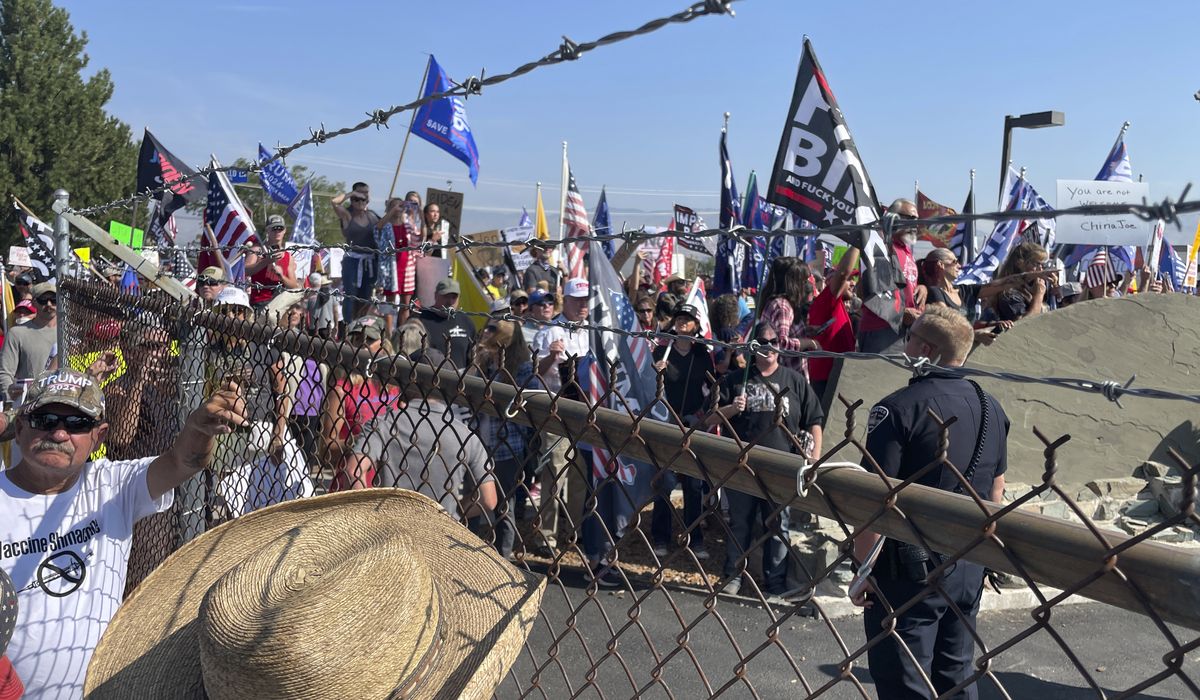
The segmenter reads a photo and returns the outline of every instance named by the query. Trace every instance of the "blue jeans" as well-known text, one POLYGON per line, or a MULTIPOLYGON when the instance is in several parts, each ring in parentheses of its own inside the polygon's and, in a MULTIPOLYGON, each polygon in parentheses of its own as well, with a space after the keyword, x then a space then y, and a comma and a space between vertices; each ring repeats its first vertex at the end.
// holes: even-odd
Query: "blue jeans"
POLYGON ((762 572, 764 583, 764 591, 768 594, 780 594, 786 591, 786 582, 788 566, 787 554, 788 550, 787 534, 789 526, 788 511, 785 507, 776 519, 768 519, 774 508, 767 500, 725 488, 729 504, 730 527, 732 535, 727 542, 723 577, 728 578, 745 569, 745 561, 738 562, 750 548, 753 538, 754 523, 760 524, 765 532, 772 533, 762 544, 762 572))
POLYGON ((342 285, 345 296, 343 303, 343 318, 347 324, 354 319, 359 308, 367 304, 373 294, 377 277, 377 270, 373 258, 360 259, 347 255, 343 258, 342 267, 342 285))
POLYGON ((689 546, 703 545, 704 539, 702 530, 697 523, 702 517, 703 498, 705 490, 705 482, 701 479, 682 474, 677 475, 670 470, 663 470, 660 476, 651 521, 651 533, 655 545, 669 545, 672 541, 672 507, 669 501, 670 495, 677 482, 682 485, 684 501, 683 520, 686 527, 694 527, 689 533, 689 546))

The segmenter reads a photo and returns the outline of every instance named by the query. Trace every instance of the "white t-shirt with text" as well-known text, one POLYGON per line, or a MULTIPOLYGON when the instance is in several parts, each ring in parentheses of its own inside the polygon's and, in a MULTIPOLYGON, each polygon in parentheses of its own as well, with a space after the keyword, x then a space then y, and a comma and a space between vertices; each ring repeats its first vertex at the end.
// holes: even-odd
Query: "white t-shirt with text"
POLYGON ((147 482, 147 469, 154 458, 114 462, 104 459, 87 463, 74 485, 60 494, 31 494, 13 484, 6 473, 0 473, 0 566, 9 573, 18 592, 18 622, 7 653, 26 688, 25 698, 36 700, 80 698, 87 666, 100 637, 119 606, 125 586, 133 525, 139 519, 170 508, 174 499, 171 490, 158 500, 150 499, 147 482))

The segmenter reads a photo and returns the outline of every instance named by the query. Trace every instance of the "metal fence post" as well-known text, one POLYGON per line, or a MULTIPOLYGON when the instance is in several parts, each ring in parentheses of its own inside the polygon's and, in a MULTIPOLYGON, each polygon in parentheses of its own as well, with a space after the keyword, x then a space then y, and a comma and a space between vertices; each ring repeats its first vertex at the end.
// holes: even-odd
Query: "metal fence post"
MULTIPOLYGON (((59 188, 53 194, 56 204, 61 203, 61 207, 57 205, 54 229, 55 235, 55 256, 56 268, 55 275, 59 285, 67 277, 67 270, 70 258, 69 225, 66 216, 61 212, 69 203, 69 193, 65 189, 59 188)), ((68 310, 63 302, 64 296, 58 294, 56 303, 57 315, 57 355, 60 367, 66 367, 70 365, 68 361, 67 328, 66 318, 68 310)))

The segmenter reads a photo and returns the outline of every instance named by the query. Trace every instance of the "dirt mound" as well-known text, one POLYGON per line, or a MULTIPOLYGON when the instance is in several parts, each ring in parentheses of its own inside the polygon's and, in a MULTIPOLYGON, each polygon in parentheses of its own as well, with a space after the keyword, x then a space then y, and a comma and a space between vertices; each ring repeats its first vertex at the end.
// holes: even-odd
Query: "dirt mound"
MULTIPOLYGON (((1200 299, 1170 293, 1089 301, 1018 323, 991 346, 979 348, 967 362, 970 367, 1035 376, 1124 381, 1136 374, 1135 387, 1159 388, 1186 394, 1200 394, 1200 299)), ((1045 462, 1042 442, 1031 432, 1034 425, 1051 440, 1068 433, 1072 439, 1057 453, 1060 483, 1081 484, 1100 478, 1125 477, 1146 460, 1173 464, 1166 451, 1172 446, 1193 462, 1200 458, 1200 407, 1193 403, 1126 396, 1120 407, 1099 395, 1046 385, 983 379, 981 385, 1000 400, 1012 422, 1009 438, 1009 482, 1040 482, 1045 462)), ((861 433, 869 406, 907 382, 909 374, 878 361, 846 361, 838 391, 849 399, 863 399, 858 422, 861 433)))

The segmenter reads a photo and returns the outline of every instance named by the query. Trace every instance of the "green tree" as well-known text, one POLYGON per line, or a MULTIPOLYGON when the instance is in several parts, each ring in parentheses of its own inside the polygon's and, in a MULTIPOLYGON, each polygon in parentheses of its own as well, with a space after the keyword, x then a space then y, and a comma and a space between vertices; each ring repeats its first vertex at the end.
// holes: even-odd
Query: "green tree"
MULTIPOLYGON (((336 213, 330 208, 329 199, 348 190, 343 182, 334 182, 324 176, 312 174, 305 165, 290 165, 289 170, 301 189, 306 182, 312 184, 316 237, 323 244, 335 244, 344 243, 336 213)), ((283 215, 289 222, 289 230, 291 230, 290 219, 286 214, 286 207, 276 203, 266 196, 259 183, 258 173, 250 173, 249 183, 235 185, 239 196, 251 211, 256 227, 260 231, 264 230, 267 217, 274 214, 283 215)), ((249 169, 251 161, 240 157, 231 165, 236 168, 249 169)))
MULTIPOLYGON (((8 199, 14 195, 49 222, 53 190, 67 188, 73 205, 84 206, 106 202, 131 193, 135 182, 138 145, 132 141, 130 128, 104 110, 114 91, 110 73, 103 68, 86 80, 82 74, 89 62, 86 32, 76 35, 66 11, 45 0, 1 0, 0 5, 0 194, 4 195, 5 221, 11 221, 8 199)), ((14 225, 6 225, 0 233, 0 249, 5 251, 19 234, 14 225)), ((107 226, 107 219, 96 222, 107 226)))

